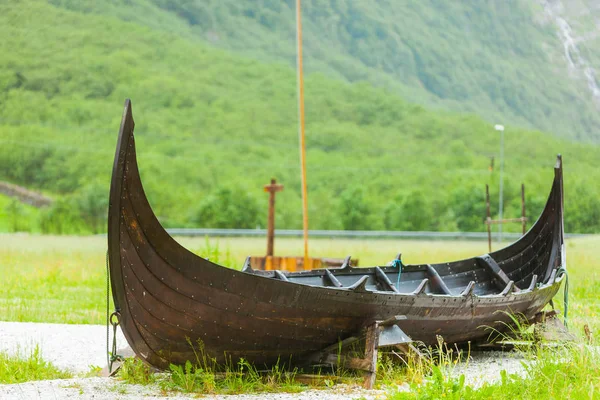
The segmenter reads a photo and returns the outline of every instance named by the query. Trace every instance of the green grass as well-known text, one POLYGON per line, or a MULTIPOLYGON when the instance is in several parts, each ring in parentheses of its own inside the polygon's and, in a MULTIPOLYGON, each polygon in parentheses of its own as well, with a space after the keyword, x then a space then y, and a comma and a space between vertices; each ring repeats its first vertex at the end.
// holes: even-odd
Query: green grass
POLYGON ((196 359, 187 361, 184 365, 171 365, 168 373, 157 373, 139 359, 135 358, 129 358, 125 360, 118 374, 120 379, 129 384, 156 385, 165 395, 172 392, 207 394, 231 394, 269 392, 299 392, 306 389, 308 385, 297 383, 295 379, 298 369, 288 371, 285 366, 277 364, 270 371, 260 372, 253 365, 242 359, 236 364, 217 365, 215 361, 206 357, 199 342, 200 347, 194 345, 196 359))
POLYGON ((25 357, 18 353, 15 355, 9 355, 4 352, 0 352, 0 383, 5 384, 10 384, 36 380, 60 379, 64 379, 72 377, 71 373, 59 369, 47 361, 43 360, 42 355, 38 346, 36 346, 29 355, 25 357))
POLYGON ((464 376, 452 375, 448 369, 433 366, 431 377, 421 384, 412 384, 410 392, 394 392, 387 397, 391 400, 433 399, 466 400, 493 399, 503 399, 508 398, 533 400, 542 399, 594 399, 600 397, 600 351, 595 347, 580 344, 556 348, 538 348, 533 353, 524 354, 530 359, 524 363, 526 373, 522 376, 517 374, 508 375, 505 370, 501 372, 501 382, 492 384, 486 383, 476 389, 465 385, 464 376))
MULTIPOLYGON (((404 365, 380 354, 378 362, 377 388, 388 391, 386 395, 389 400, 433 399, 470 400, 511 398, 520 399, 595 399, 600 391, 600 351, 597 347, 574 343, 558 347, 542 346, 528 347, 528 351, 520 350, 523 361, 524 372, 520 374, 508 374, 502 369, 495 383, 484 383, 478 387, 468 386, 464 374, 457 373, 457 367, 469 362, 470 352, 451 348, 441 341, 435 348, 422 349, 427 358, 409 358, 404 365), (409 391, 395 389, 401 384, 409 383, 409 391)), ((219 394, 297 392, 312 388, 332 388, 339 381, 359 386, 363 378, 355 374, 349 375, 342 371, 338 371, 327 379, 316 380, 308 384, 296 381, 297 370, 289 371, 277 366, 270 371, 258 372, 255 367, 242 360, 236 365, 219 366, 201 361, 197 358, 195 362, 188 361, 184 366, 171 365, 169 373, 154 373, 138 359, 127 359, 118 376, 128 384, 152 385, 164 395, 176 392, 203 394, 219 394)))
POLYGON ((0 320, 38 322, 101 324, 105 322, 106 281, 105 262, 105 239, 98 237, 54 237, 18 235, 0 235, 0 274, 3 278, 3 284, 0 288, 0 320))
POLYGON ((36 232, 39 230, 38 221, 40 214, 40 210, 34 207, 20 203, 20 202, 10 197, 0 194, 0 232, 18 232, 23 231, 36 232))
POLYGON ((145 385, 153 383, 156 381, 156 375, 149 366, 137 358, 126 358, 118 372, 119 378, 130 384, 138 384, 145 385))

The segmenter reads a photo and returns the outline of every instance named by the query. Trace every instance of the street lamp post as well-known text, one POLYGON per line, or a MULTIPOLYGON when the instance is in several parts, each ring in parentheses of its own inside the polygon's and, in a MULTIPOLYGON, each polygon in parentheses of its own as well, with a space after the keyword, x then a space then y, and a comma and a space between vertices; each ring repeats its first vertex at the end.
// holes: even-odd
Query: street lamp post
POLYGON ((500 171, 499 194, 499 225, 498 223, 499 231, 499 236, 498 241, 501 242, 502 240, 502 230, 503 208, 503 177, 504 155, 504 126, 499 124, 495 125, 495 130, 500 132, 501 137, 500 152, 500 171))

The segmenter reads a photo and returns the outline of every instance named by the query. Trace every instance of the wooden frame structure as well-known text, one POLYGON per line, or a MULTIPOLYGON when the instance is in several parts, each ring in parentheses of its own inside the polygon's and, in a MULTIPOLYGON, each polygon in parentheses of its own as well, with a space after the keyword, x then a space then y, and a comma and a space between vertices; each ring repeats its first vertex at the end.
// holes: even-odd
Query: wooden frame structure
POLYGON ((486 184, 486 210, 487 216, 484 222, 487 226, 488 240, 488 251, 491 252, 492 250, 492 245, 491 224, 497 224, 512 223, 517 222, 522 224, 522 234, 525 235, 526 231, 526 224, 528 220, 526 216, 525 197, 525 185, 521 183, 521 217, 517 218, 513 218, 497 220, 492 220, 491 217, 490 205, 489 186, 490 185, 486 184))

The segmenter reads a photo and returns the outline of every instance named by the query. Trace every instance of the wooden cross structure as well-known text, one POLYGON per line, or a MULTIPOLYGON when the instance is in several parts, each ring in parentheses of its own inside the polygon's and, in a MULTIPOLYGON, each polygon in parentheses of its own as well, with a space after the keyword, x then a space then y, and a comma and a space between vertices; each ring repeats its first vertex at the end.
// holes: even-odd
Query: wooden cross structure
POLYGON ((485 222, 487 226, 488 238, 488 242, 489 252, 491 252, 491 245, 492 241, 491 234, 491 224, 500 224, 512 222, 520 222, 522 225, 522 230, 523 236, 526 232, 526 225, 527 221, 525 205, 525 187, 523 183, 521 186, 521 208, 522 214, 520 218, 514 218, 498 220, 491 220, 490 204, 489 189, 489 185, 486 184, 486 208, 487 216, 485 222))
POLYGON ((264 191, 269 193, 269 205, 268 216, 267 249, 267 256, 273 256, 274 252, 274 241, 275 219, 275 193, 284 190, 284 186, 280 184, 276 184, 276 181, 273 177, 270 184, 264 186, 264 191))
POLYGON ((364 328, 364 336, 360 335, 349 337, 307 357, 310 365, 328 365, 356 370, 363 372, 363 388, 372 389, 376 380, 378 352, 380 348, 394 348, 408 356, 423 357, 417 348, 412 345, 413 341, 399 326, 407 317, 403 315, 397 315, 385 320, 373 321, 364 328), (364 348, 363 357, 357 356, 354 351, 353 345, 361 342, 364 340, 364 348))

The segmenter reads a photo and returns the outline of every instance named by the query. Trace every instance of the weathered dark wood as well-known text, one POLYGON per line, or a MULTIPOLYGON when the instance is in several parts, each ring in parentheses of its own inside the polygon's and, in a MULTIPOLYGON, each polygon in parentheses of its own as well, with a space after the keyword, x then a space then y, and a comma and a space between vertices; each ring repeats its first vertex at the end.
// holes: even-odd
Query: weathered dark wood
POLYGON ((326 347, 317 353, 316 353, 311 357, 314 362, 320 362, 324 360, 326 356, 327 356, 331 353, 338 353, 342 349, 360 340, 359 337, 352 336, 350 337, 326 347))
POLYGON ((427 275, 431 285, 440 293, 450 295, 451 293, 449 289, 437 271, 432 266, 428 264, 426 267, 427 271, 427 275))
POLYGON ((423 294, 429 281, 429 279, 428 278, 424 278, 419 285, 411 294, 412 295, 418 295, 423 294))
POLYGON ((407 319, 405 315, 395 315, 395 316, 379 322, 378 324, 380 327, 384 327, 388 326, 395 325, 407 319))
POLYGON ((519 289, 534 288, 501 296, 502 291, 491 281, 498 278, 474 258, 439 264, 403 265, 397 292, 380 289, 383 275, 396 274, 398 269, 390 266, 352 268, 348 259, 343 268, 283 273, 255 270, 246 262, 243 272, 225 268, 198 256, 178 244, 161 226, 146 198, 138 170, 131 105, 127 100, 122 118, 112 175, 108 221, 108 241, 111 285, 115 307, 121 312, 120 326, 133 351, 144 361, 159 368, 195 359, 194 352, 188 341, 197 346, 201 341, 206 354, 220 362, 235 362, 241 358, 267 368, 282 360, 292 359, 299 363, 326 348, 357 337, 369 325, 401 315, 407 318, 398 325, 409 336, 426 344, 435 344, 438 333, 449 343, 472 341, 487 337, 483 326, 504 330, 512 320, 497 311, 509 311, 531 318, 545 306, 559 290, 561 280, 556 281, 556 268, 565 267, 562 192, 562 162, 558 159, 553 183, 547 203, 540 217, 523 238, 509 246, 490 254, 506 277, 519 289))
POLYGON ((368 275, 363 275, 357 282, 347 288, 350 290, 356 292, 366 292, 367 290, 366 286, 368 281, 369 277, 368 275))
POLYGON ((372 362, 370 359, 355 357, 351 357, 345 354, 327 354, 327 356, 322 360, 322 364, 325 365, 347 369, 351 369, 364 372, 368 374, 372 368, 372 362))
POLYGON ((538 276, 533 274, 531 282, 528 288, 529 291, 531 291, 535 290, 537 282, 538 276))
POLYGON ((241 271, 244 272, 251 272, 252 270, 250 259, 252 258, 250 256, 246 257, 246 258, 241 271))
POLYGON ((333 286, 338 287, 343 287, 343 285, 335 276, 329 269, 325 269, 326 275, 329 280, 333 286))
POLYGON ((376 277, 378 281, 382 283, 383 286, 387 289, 393 292, 398 293, 398 289, 394 286, 385 273, 379 267, 375 267, 376 277))
POLYGON ((493 281, 499 290, 503 290, 509 282, 510 280, 494 259, 488 254, 481 256, 476 258, 479 264, 485 268, 494 278, 493 281))
POLYGON ((500 294, 500 295, 505 296, 512 292, 514 288, 514 281, 509 281, 505 288, 503 290, 500 294))
POLYGON ((349 254, 344 260, 340 268, 341 270, 347 269, 351 267, 351 262, 352 260, 350 255, 349 254))
POLYGON ((461 292, 461 296, 465 297, 466 296, 471 296, 473 293, 475 287, 475 283, 474 281, 470 281, 466 288, 461 292))
POLYGON ((366 371, 364 375, 363 387, 367 389, 372 389, 375 383, 377 368, 377 359, 379 335, 378 323, 373 323, 367 327, 364 364, 366 371))

